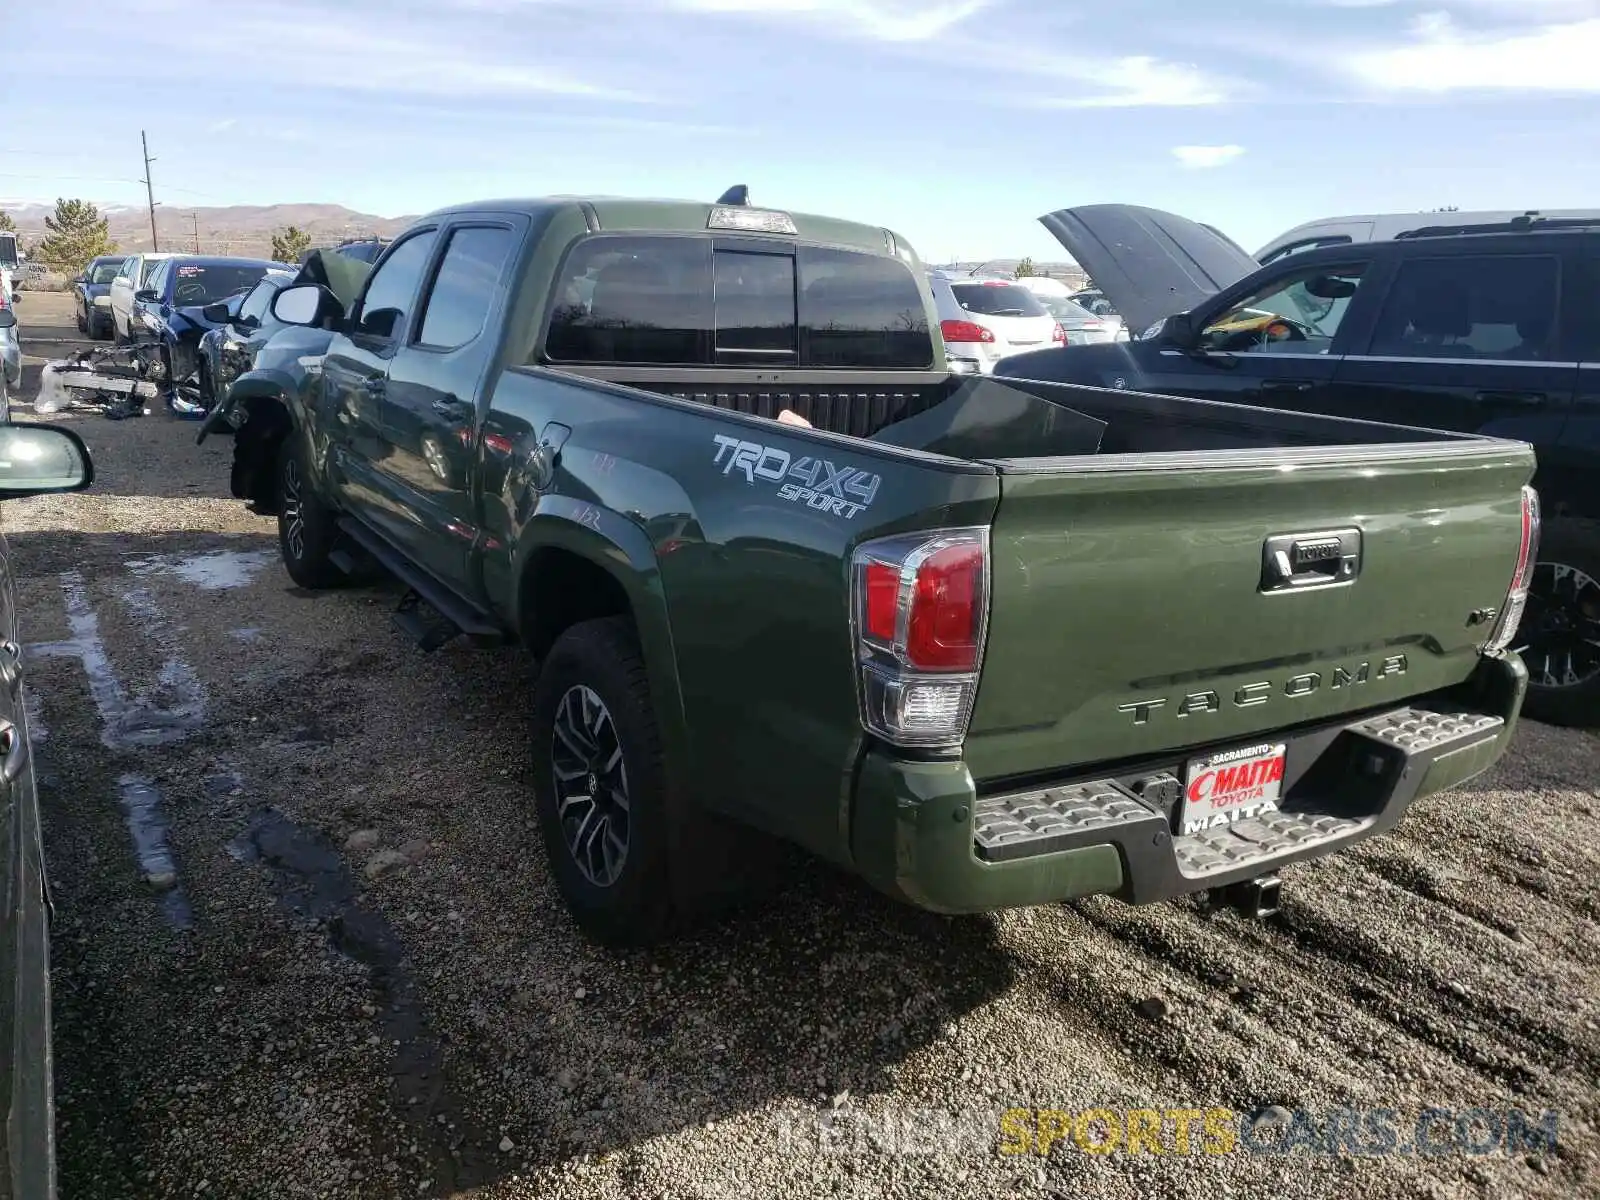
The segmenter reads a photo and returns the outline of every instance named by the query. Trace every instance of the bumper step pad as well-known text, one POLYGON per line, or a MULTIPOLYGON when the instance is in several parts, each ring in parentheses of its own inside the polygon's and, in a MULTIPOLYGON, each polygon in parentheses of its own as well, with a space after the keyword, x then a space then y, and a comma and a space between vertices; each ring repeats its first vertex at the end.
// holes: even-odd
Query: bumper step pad
MULTIPOLYGON (((1088 781, 979 799, 974 810, 974 850, 979 860, 999 864, 1085 847, 1112 845, 1120 851, 1125 871, 1124 898, 1141 903, 1226 884, 1264 873, 1279 864, 1311 857, 1320 849, 1383 830, 1400 819, 1430 767, 1444 757, 1500 736, 1505 724, 1501 717, 1470 712, 1443 712, 1407 707, 1301 736, 1303 754, 1332 758, 1334 772, 1328 797, 1287 795, 1285 810, 1195 834, 1174 837, 1167 814, 1140 800, 1125 784, 1137 782, 1130 777, 1088 781)), ((1168 763, 1163 769, 1181 774, 1183 763, 1168 763)))

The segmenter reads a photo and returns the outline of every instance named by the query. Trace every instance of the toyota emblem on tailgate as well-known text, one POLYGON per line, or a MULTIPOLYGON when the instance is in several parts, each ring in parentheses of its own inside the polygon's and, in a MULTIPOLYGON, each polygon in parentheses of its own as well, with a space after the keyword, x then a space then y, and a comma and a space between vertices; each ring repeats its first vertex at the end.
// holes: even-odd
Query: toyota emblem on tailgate
POLYGON ((1263 544, 1260 590, 1264 592, 1296 591, 1353 583, 1360 572, 1362 532, 1355 527, 1337 530, 1275 535, 1267 538, 1263 544))

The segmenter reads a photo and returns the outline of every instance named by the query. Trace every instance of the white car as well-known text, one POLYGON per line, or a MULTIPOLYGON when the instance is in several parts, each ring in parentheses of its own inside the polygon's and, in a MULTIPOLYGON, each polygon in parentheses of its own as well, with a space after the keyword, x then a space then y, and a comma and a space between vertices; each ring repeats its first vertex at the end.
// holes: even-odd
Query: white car
POLYGON ((135 307, 134 293, 145 286, 154 267, 162 261, 176 257, 172 252, 134 254, 125 259, 120 270, 110 284, 109 294, 114 341, 121 343, 130 339, 130 319, 135 307))
POLYGON ((929 276, 950 369, 959 374, 990 374, 999 360, 1009 355, 1067 344, 1065 332, 1032 291, 1012 279, 973 278, 932 271, 929 276))
POLYGON ((16 316, 12 286, 8 275, 0 274, 0 309, 12 314, 12 324, 0 330, 0 423, 9 423, 9 396, 20 388, 21 375, 20 328, 14 324, 16 316))

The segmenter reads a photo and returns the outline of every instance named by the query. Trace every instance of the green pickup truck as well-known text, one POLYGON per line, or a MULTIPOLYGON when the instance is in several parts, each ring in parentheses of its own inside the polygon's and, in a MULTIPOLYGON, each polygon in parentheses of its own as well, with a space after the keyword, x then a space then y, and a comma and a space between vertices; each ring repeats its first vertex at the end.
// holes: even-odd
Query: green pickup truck
POLYGON ((1276 906, 1276 869, 1387 830, 1412 802, 1484 771, 1511 739, 1527 679, 1513 646, 1539 534, 1532 451, 1524 443, 1128 391, 949 375, 923 264, 892 230, 740 204, 557 198, 470 204, 425 216, 386 249, 351 306, 314 283, 284 289, 274 304, 298 348, 233 385, 234 494, 277 519, 287 573, 304 588, 329 588, 382 567, 407 588, 395 617, 428 650, 454 638, 522 642, 541 663, 531 704, 536 811, 556 880, 578 923, 603 941, 659 937, 735 875, 745 828, 794 842, 911 904, 961 914, 1108 893, 1139 904, 1207 890, 1259 914, 1276 906))

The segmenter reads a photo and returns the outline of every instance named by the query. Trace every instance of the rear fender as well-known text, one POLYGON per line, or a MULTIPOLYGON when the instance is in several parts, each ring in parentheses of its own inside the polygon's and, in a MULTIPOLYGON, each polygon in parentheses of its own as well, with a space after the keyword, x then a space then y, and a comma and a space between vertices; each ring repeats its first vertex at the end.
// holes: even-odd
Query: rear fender
POLYGON ((526 644, 531 640, 535 618, 531 592, 539 554, 554 550, 571 554, 609 575, 627 598, 648 672, 652 700, 671 779, 689 779, 689 745, 675 651, 656 554, 644 530, 614 512, 564 495, 540 498, 538 509, 523 526, 511 562, 513 609, 508 615, 526 644))

